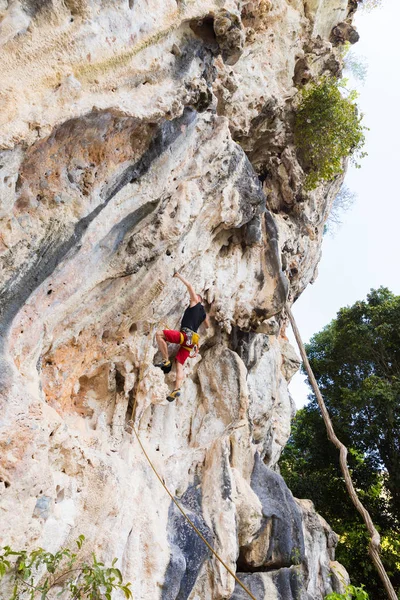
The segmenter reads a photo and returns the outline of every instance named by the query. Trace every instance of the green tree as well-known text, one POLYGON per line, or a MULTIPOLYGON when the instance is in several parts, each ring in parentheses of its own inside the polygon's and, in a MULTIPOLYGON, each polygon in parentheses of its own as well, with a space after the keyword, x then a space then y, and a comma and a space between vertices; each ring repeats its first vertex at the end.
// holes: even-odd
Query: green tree
POLYGON ((295 117, 294 138, 300 160, 307 174, 305 181, 305 190, 313 190, 320 182, 331 180, 343 171, 343 160, 350 156, 358 167, 355 157, 364 155, 361 150, 365 142, 364 130, 366 129, 362 124, 362 117, 355 102, 357 96, 355 92, 347 92, 343 84, 334 78, 323 77, 320 81, 311 83, 303 88, 299 95, 299 101, 295 117))
MULTIPOLYGON (((382 535, 382 558, 395 586, 400 585, 400 298, 385 288, 371 291, 366 300, 340 310, 335 320, 313 337, 307 347, 307 354, 334 424, 338 436, 349 449, 349 463, 356 487, 382 535)), ((349 500, 340 471, 337 452, 327 439, 324 426, 315 399, 311 394, 309 404, 296 415, 290 440, 281 460, 282 472, 295 496, 311 498, 319 511, 331 524, 340 537, 337 556, 348 569, 354 583, 364 582, 372 600, 383 600, 386 596, 370 562, 367 551, 367 536, 361 520, 349 500)))

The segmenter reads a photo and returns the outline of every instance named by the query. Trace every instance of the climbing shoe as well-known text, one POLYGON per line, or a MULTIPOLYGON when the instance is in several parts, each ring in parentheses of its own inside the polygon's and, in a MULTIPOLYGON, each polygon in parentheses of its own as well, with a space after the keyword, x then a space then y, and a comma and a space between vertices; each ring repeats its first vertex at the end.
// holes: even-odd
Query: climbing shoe
POLYGON ((171 393, 171 394, 167 396, 167 400, 170 402, 173 402, 176 398, 180 397, 180 389, 177 389, 172 392, 171 393))
POLYGON ((170 360, 164 360, 161 362, 156 364, 155 366, 161 368, 163 372, 167 374, 168 373, 170 372, 172 368, 172 364, 170 360))

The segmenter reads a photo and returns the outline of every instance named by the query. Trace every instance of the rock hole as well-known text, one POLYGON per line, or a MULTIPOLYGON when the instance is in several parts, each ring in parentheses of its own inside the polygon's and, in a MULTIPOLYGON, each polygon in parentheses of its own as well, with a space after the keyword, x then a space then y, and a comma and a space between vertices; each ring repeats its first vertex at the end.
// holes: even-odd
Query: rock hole
POLYGON ((115 376, 116 388, 116 392, 119 394, 124 394, 125 388, 125 378, 117 369, 116 372, 115 376))
POLYGON ((233 444, 231 438, 229 441, 229 461, 230 465, 232 465, 233 459, 233 444))
POLYGON ((227 257, 229 252, 229 245, 223 245, 220 249, 218 253, 219 256, 223 258, 227 257))
POLYGON ((64 499, 65 493, 64 489, 57 485, 56 490, 56 494, 57 494, 55 502, 56 504, 62 502, 64 499))
POLYGON ((138 328, 136 323, 132 323, 132 324, 129 329, 129 333, 131 334, 135 333, 138 329, 138 328))
POLYGON ((50 289, 49 291, 48 289, 47 295, 51 295, 52 293, 52 289, 50 289))
POLYGON ((190 27, 197 37, 201 38, 205 44, 215 46, 217 45, 216 36, 214 30, 214 20, 213 16, 209 15, 202 19, 194 19, 189 23, 190 27))
POLYGON ((171 256, 171 251, 168 249, 166 252, 167 257, 168 256, 171 256))
POLYGON ((128 423, 129 420, 131 420, 134 403, 134 391, 133 389, 129 391, 128 398, 128 404, 125 417, 125 423, 128 423))
POLYGON ((11 484, 7 480, 0 478, 0 483, 3 483, 5 488, 9 488, 11 484))

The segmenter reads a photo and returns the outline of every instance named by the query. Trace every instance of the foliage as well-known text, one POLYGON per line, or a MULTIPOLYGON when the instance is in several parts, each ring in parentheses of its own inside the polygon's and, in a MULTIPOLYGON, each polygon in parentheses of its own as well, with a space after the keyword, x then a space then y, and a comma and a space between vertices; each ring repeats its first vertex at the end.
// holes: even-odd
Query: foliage
POLYGON ((332 204, 330 212, 328 218, 326 222, 326 230, 333 234, 337 231, 342 223, 342 217, 343 213, 347 212, 353 205, 356 199, 356 194, 349 189, 346 185, 342 185, 332 204))
MULTIPOLYGON (((23 550, 16 551, 5 545, 0 552, 0 579, 1 585, 8 584, 12 591, 9 600, 19 600, 23 598, 31 600, 46 600, 51 589, 58 588, 58 596, 65 592, 70 600, 111 600, 113 590, 122 590, 127 599, 132 598, 130 583, 124 583, 121 572, 116 566, 117 558, 113 559, 111 567, 107 567, 102 563, 97 561, 96 556, 92 554, 92 563, 78 562, 78 554, 65 547, 54 554, 39 548, 30 552, 23 550)), ((82 534, 76 541, 77 547, 81 549, 85 538, 82 534)))
POLYGON ((368 66, 366 58, 363 56, 357 55, 355 51, 352 49, 346 53, 344 60, 344 64, 345 70, 349 72, 354 78, 354 79, 363 84, 365 83, 368 72, 368 66))
POLYGON ((366 12, 370 12, 375 9, 381 7, 383 3, 383 0, 359 0, 359 8, 364 11, 366 12))
MULTIPOLYGON (((400 586, 400 296, 395 296, 386 287, 371 291, 366 300, 340 310, 336 319, 313 337, 307 347, 310 362, 331 416, 338 436, 349 449, 348 460, 356 488, 380 531, 382 542, 382 560, 395 586, 400 586)), ((298 497, 307 497, 313 500, 317 509, 328 521, 340 537, 336 556, 347 568, 353 581, 364 581, 372 600, 383 600, 386 596, 368 556, 368 538, 364 525, 349 499, 340 470, 337 451, 327 439, 324 425, 314 396, 310 395, 311 402, 297 413, 289 442, 282 456, 281 471, 293 493, 298 497)))
POLYGON ((360 151, 365 143, 364 128, 361 122, 363 117, 358 112, 355 92, 351 92, 346 96, 342 95, 340 87, 345 90, 336 79, 325 77, 316 83, 311 83, 302 89, 295 119, 294 135, 300 158, 307 173, 305 184, 305 190, 314 189, 320 182, 331 180, 343 171, 343 160, 351 155, 357 167, 356 156, 362 158, 365 154, 360 151))
POLYGON ((364 586, 356 587, 352 585, 348 585, 345 589, 345 593, 343 594, 336 593, 332 593, 326 596, 324 600, 369 600, 369 595, 364 591, 364 586))

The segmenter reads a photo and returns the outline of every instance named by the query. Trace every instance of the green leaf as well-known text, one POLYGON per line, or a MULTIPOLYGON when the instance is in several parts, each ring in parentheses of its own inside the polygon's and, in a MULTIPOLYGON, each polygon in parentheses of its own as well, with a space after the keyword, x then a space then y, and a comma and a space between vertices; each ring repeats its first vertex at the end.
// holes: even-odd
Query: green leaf
POLYGON ((116 568, 111 568, 110 571, 115 574, 119 582, 121 583, 123 579, 122 575, 120 570, 116 568))
POLYGON ((132 593, 128 586, 129 584, 126 585, 120 588, 124 591, 125 598, 129 599, 132 598, 132 593))

